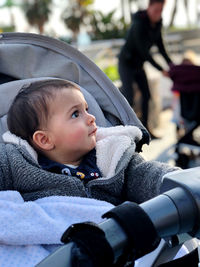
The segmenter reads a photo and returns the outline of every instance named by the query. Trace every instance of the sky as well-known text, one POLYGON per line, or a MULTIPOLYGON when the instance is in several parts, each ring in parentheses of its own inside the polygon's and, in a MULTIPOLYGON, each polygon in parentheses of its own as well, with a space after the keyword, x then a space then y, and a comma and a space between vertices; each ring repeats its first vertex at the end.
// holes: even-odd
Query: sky
MULTIPOLYGON (((51 22, 46 25, 46 32, 51 35, 60 36, 69 35, 69 32, 60 20, 60 15, 62 11, 62 4, 67 3, 63 0, 54 0, 54 12, 52 16, 51 22)), ((116 8, 116 16, 119 17, 121 16, 120 0, 95 0, 94 9, 103 11, 103 12, 107 13, 112 10, 116 8)), ((22 12, 16 6, 12 10, 14 17, 16 25, 16 31, 27 32, 33 32, 37 33, 36 29, 31 27, 27 22, 22 12)), ((178 12, 175 18, 175 25, 183 28, 186 24, 186 15, 183 4, 183 0, 178 0, 178 12)), ((188 0, 189 4, 189 13, 191 22, 194 23, 196 18, 195 10, 199 9, 200 13, 200 0, 188 0), (196 4, 199 2, 199 5, 196 4)), ((166 0, 166 4, 163 13, 163 23, 165 26, 169 24, 169 20, 172 8, 173 8, 174 0, 166 0)), ((0 26, 3 25, 9 24, 10 18, 10 14, 8 10, 4 8, 5 9, 0 9, 0 26)), ((144 0, 139 2, 141 3, 146 3, 147 5, 147 0, 144 0)), ((0 0, 0 6, 4 1, 5 0, 0 0)), ((132 6, 132 10, 134 11, 134 6, 132 6)), ((147 6, 144 4, 144 8, 147 6)), ((128 0, 124 0, 125 2, 128 0)))

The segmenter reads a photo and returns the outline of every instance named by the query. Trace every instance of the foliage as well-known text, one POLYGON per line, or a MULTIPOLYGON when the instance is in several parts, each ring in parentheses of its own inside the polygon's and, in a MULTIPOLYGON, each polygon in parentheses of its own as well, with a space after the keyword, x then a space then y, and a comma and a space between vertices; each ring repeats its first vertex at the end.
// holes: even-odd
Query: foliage
POLYGON ((0 25, 0 33, 3 32, 14 32, 15 30, 15 26, 3 26, 1 27, 0 25))
POLYGON ((72 31, 73 35, 73 39, 76 39, 78 34, 80 31, 81 25, 86 25, 89 23, 90 19, 91 13, 89 9, 92 5, 94 1, 95 0, 69 0, 69 3, 67 7, 63 12, 62 14, 62 18, 66 26, 72 31))
POLYGON ((118 69, 116 65, 111 65, 103 69, 103 71, 112 81, 116 81, 120 79, 119 76, 118 69))
POLYGON ((128 26, 125 22, 123 17, 119 19, 114 18, 115 12, 117 10, 113 10, 107 14, 100 11, 94 11, 90 9, 94 1, 95 0, 70 0, 68 7, 63 11, 62 18, 67 27, 73 32, 73 38, 75 41, 80 30, 83 24, 93 40, 97 40, 117 38, 123 38, 127 30, 128 26))
POLYGON ((28 0, 24 0, 23 8, 26 16, 30 25, 36 25, 41 33, 43 33, 43 29, 44 25, 48 20, 51 12, 50 6, 52 2, 52 0, 32 0, 34 1, 28 0))
POLYGON ((10 26, 3 27, 5 28, 3 29, 1 28, 2 31, 6 32, 10 32, 15 30, 15 22, 14 15, 12 11, 12 8, 16 6, 20 6, 20 4, 16 3, 18 1, 12 0, 6 0, 1 6, 0 4, 0 8, 7 8, 9 9, 10 17, 10 26))
POLYGON ((60 40, 69 44, 73 43, 72 42, 72 41, 71 37, 67 36, 60 36, 59 39, 60 40))
POLYGON ((166 30, 167 33, 179 32, 188 31, 197 30, 199 29, 198 25, 189 26, 187 25, 185 26, 181 26, 183 27, 178 26, 178 27, 176 26, 168 27, 166 30))
POLYGON ((15 1, 11 0, 6 0, 4 4, 0 6, 2 9, 2 7, 6 7, 11 8, 11 7, 16 6, 16 5, 15 1))
POLYGON ((102 13, 104 12, 98 11, 94 11, 92 15, 91 23, 92 31, 92 39, 95 40, 109 39, 116 38, 124 38, 124 37, 129 25, 125 23, 124 18, 118 19, 118 20, 114 18, 114 15, 116 10, 113 10, 107 14, 102 13))

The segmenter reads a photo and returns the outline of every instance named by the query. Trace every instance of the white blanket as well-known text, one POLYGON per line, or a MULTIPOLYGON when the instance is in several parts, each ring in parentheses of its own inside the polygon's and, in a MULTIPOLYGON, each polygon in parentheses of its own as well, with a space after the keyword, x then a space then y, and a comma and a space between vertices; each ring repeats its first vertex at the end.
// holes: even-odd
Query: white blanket
MULTIPOLYGON (((71 224, 86 221, 92 221, 98 223, 102 221, 101 215, 112 208, 114 206, 106 202, 87 198, 54 196, 36 200, 37 201, 24 202, 24 201, 19 193, 15 191, 1 191, 0 196, 0 267, 7 267, 15 266, 22 267, 33 267, 61 245, 60 239, 63 233, 71 224)), ((149 267, 156 257, 158 249, 136 261, 134 266, 141 267, 149 267)), ((177 257, 183 256, 188 251, 182 248, 178 253, 177 257)))
POLYGON ((0 266, 10 266, 29 267, 34 266, 47 256, 51 252, 61 244, 60 239, 63 233, 71 224, 86 221, 92 221, 98 223, 102 221, 101 215, 112 208, 114 206, 106 202, 93 199, 74 197, 53 196, 40 199, 31 202, 24 202, 24 201, 19 193, 15 191, 1 191, 0 194, 0 266))

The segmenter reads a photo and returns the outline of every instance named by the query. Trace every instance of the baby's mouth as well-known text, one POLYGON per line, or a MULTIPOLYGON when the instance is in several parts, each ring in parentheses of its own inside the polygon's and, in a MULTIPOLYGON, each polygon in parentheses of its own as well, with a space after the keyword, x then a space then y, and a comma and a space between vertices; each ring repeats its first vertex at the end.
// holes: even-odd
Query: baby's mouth
POLYGON ((89 136, 96 134, 97 128, 94 128, 89 134, 89 136))

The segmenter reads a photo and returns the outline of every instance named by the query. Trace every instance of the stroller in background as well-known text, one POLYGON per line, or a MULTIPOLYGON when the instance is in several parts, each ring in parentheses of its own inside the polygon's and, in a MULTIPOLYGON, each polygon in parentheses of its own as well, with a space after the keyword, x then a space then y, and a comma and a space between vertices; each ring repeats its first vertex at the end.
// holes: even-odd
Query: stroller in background
POLYGON ((200 103, 200 66, 189 64, 181 64, 179 65, 172 65, 170 69, 170 76, 173 82, 172 91, 178 92, 180 96, 179 98, 180 104, 180 114, 183 121, 184 134, 179 138, 175 146, 176 158, 176 165, 184 169, 193 167, 200 166, 200 103))
MULTIPOLYGON (((4 33, 0 35, 0 126, 0 142, 3 142, 1 136, 7 129, 6 117, 10 105, 14 97, 24 84, 40 80, 55 78, 69 80, 79 84, 89 106, 89 112, 96 116, 96 122, 98 126, 106 127, 118 125, 134 125, 140 128, 143 133, 143 138, 136 150, 140 151, 142 145, 149 142, 149 135, 147 131, 141 123, 128 103, 119 91, 102 71, 86 57, 75 49, 63 42, 47 37, 35 34, 15 33, 4 33)), ((148 257, 145 266, 143 261, 138 267, 151 266, 162 254, 164 246, 169 253, 163 258, 171 260, 174 256, 174 251, 165 245, 154 255, 154 260, 150 262, 148 257)), ((59 266, 57 264, 53 266, 59 266)))

